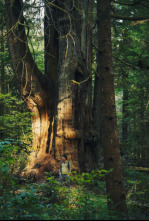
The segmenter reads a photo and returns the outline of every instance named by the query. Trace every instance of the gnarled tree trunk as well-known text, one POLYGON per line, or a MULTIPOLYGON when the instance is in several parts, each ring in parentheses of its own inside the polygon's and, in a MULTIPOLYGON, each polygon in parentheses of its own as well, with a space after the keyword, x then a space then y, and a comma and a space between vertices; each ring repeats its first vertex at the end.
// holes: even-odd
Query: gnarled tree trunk
POLYGON ((84 141, 85 125, 85 118, 88 114, 90 110, 87 106, 90 101, 88 100, 86 104, 82 103, 81 98, 84 97, 89 96, 86 87, 88 84, 89 72, 87 68, 86 58, 82 55, 81 48, 81 39, 83 36, 78 37, 76 28, 78 24, 77 23, 76 17, 79 13, 73 4, 75 2, 66 0, 61 3, 59 1, 51 2, 45 1, 45 56, 45 74, 42 74, 38 69, 33 59, 28 46, 25 31, 25 24, 23 14, 23 4, 21 0, 5 0, 7 10, 9 17, 7 15, 7 26, 10 51, 13 62, 13 67, 17 74, 17 80, 19 84, 22 98, 26 103, 28 108, 32 114, 33 140, 33 148, 36 150, 31 154, 30 163, 27 168, 28 172, 34 172, 38 177, 45 171, 49 170, 58 173, 59 161, 62 154, 66 153, 72 164, 72 168, 76 170, 84 169, 85 151, 84 141), (85 79, 85 83, 81 84, 77 82, 84 81, 85 79))
MULTIPOLYGON (((55 91, 57 99, 56 98, 55 129, 56 133, 54 135, 54 154, 56 158, 60 158, 61 154, 65 152, 72 163, 74 169, 85 169, 88 165, 83 166, 87 156, 85 144, 85 131, 89 130, 89 126, 85 125, 87 121, 90 125, 91 115, 91 82, 90 78, 91 72, 91 56, 87 50, 91 50, 91 40, 89 39, 91 35, 91 30, 88 31, 88 19, 80 14, 78 8, 83 8, 79 1, 75 1, 75 6, 73 1, 63 1, 63 3, 56 2, 50 6, 46 5, 45 27, 46 33, 45 43, 46 53, 46 59, 47 75, 51 74, 50 69, 52 67, 53 76, 55 76, 54 83, 56 91, 55 91), (84 29, 81 34, 80 24, 83 24, 84 29)), ((91 153, 89 158, 92 158, 91 153)))
POLYGON ((43 158, 45 158, 48 143, 49 135, 49 131, 52 126, 52 122, 51 117, 53 113, 54 94, 53 90, 53 86, 50 78, 40 72, 35 63, 30 52, 25 31, 25 24, 23 14, 23 4, 21 0, 6 0, 5 2, 7 14, 7 26, 9 45, 10 52, 13 63, 13 69, 17 76, 17 81, 19 85, 20 90, 22 99, 24 100, 28 108, 32 114, 33 141, 33 147, 35 151, 31 155, 30 164, 31 165, 27 167, 34 169, 37 173, 37 167, 41 169, 40 160, 42 163, 43 158), (39 163, 37 159, 40 159, 39 163))

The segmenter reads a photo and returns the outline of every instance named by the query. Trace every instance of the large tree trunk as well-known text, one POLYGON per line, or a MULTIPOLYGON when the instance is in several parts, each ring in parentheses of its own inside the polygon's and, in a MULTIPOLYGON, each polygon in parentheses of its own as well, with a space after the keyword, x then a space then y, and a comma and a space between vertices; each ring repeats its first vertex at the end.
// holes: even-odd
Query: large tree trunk
POLYGON ((35 151, 31 155, 30 164, 28 167, 28 172, 31 168, 36 173, 40 174, 43 169, 42 163, 45 162, 45 158, 49 158, 48 154, 46 157, 47 147, 51 134, 49 135, 52 126, 52 122, 51 117, 53 114, 54 91, 51 79, 45 75, 42 74, 37 67, 33 59, 29 49, 25 32, 25 26, 23 14, 23 4, 21 0, 6 0, 5 2, 7 14, 8 14, 6 23, 7 27, 10 53, 13 64, 13 69, 17 76, 17 80, 20 90, 22 98, 26 103, 28 108, 32 114, 33 141, 33 147, 35 151))
POLYGON ((111 8, 110 10, 110 0, 101 0, 97 2, 98 12, 98 65, 99 83, 98 87, 100 88, 100 92, 101 116, 100 126, 101 128, 101 144, 104 150, 104 161, 105 169, 108 170, 113 169, 113 171, 109 173, 106 177, 106 187, 109 200, 108 202, 109 208, 118 212, 121 213, 127 214, 127 211, 125 193, 122 178, 122 168, 120 158, 120 152, 118 135, 116 113, 115 101, 114 82, 112 54, 111 30, 110 17, 111 8))
MULTIPOLYGON (((52 4, 52 8, 47 5, 46 10, 45 25, 47 40, 50 37, 50 43, 45 39, 46 53, 47 63, 46 61, 47 73, 49 75, 52 66, 53 76, 55 76, 54 83, 56 90, 56 105, 57 109, 55 119, 55 124, 56 132, 54 135, 55 139, 54 144, 55 144, 54 155, 59 159, 62 154, 66 153, 71 161, 74 169, 85 169, 88 165, 84 163, 88 154, 84 143, 85 137, 85 131, 89 130, 91 111, 91 101, 90 97, 91 83, 91 56, 87 50, 91 50, 91 31, 88 26, 88 21, 86 17, 82 17, 76 8, 80 7, 83 8, 77 0, 73 6, 73 1, 65 1, 62 3, 57 2, 52 4), (84 28, 82 34, 78 22, 81 23, 84 28), (58 40, 54 39, 58 35, 58 40), (74 18, 78 17, 78 21, 74 18)), ((89 164, 90 169, 93 166, 89 164)), ((92 158, 91 154, 88 155, 92 158)), ((91 8, 91 6, 86 5, 91 8)))
POLYGON ((43 171, 48 170, 58 173, 59 161, 63 153, 67 154, 72 164, 72 168, 76 170, 84 169, 85 152, 84 135, 86 127, 85 122, 85 118, 88 114, 90 110, 87 106, 90 102, 88 98, 87 104, 81 101, 82 97, 85 99, 88 94, 87 86, 89 89, 91 84, 88 85, 89 73, 86 67, 86 60, 81 52, 81 39, 77 35, 76 15, 80 13, 73 6, 73 1, 66 0, 61 3, 58 1, 52 2, 49 4, 45 1, 46 8, 45 19, 45 70, 46 74, 44 75, 39 71, 30 53, 25 33, 25 27, 23 15, 23 4, 21 0, 5 0, 6 6, 9 16, 7 19, 7 26, 10 51, 14 66, 13 67, 17 74, 17 79, 20 86, 21 95, 26 103, 28 108, 32 114, 33 140, 33 146, 35 150, 31 155, 31 161, 27 168, 28 171, 34 171, 38 177, 43 171), (77 81, 81 82, 85 80, 85 83, 72 83, 77 81))

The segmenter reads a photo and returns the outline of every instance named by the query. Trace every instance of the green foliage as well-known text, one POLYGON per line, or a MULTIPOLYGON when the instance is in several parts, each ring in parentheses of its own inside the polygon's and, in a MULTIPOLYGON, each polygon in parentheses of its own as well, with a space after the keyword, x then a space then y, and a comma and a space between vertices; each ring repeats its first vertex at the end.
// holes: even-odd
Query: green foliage
MULTIPOLYGON (((0 197, 0 219, 31 220, 103 220, 120 220, 120 218, 109 214, 107 206, 107 198, 105 192, 105 184, 104 179, 107 173, 111 171, 101 171, 93 171, 90 173, 83 173, 79 175, 75 173, 72 177, 68 178, 71 180, 71 184, 70 188, 66 187, 60 185, 58 180, 51 175, 51 173, 46 173, 46 181, 44 182, 33 184, 32 183, 28 184, 20 185, 19 180, 13 178, 9 187, 3 185, 0 197)), ((148 188, 149 176, 145 173, 135 171, 131 170, 125 170, 124 173, 126 181, 127 200, 128 204, 129 212, 129 216, 131 220, 135 220, 141 218, 147 219, 148 215, 148 210, 146 209, 148 205, 149 190, 148 188)), ((10 179, 10 173, 9 176, 10 179)))
POLYGON ((63 219, 66 219, 66 217, 71 220, 92 220, 105 219, 105 220, 110 218, 108 212, 105 190, 105 184, 104 177, 105 177, 107 173, 111 172, 112 171, 101 170, 99 171, 92 171, 89 173, 83 173, 79 175, 75 172, 72 177, 69 178, 71 182, 72 187, 71 188, 62 189, 61 192, 62 193, 66 196, 65 199, 65 206, 64 210, 63 219), (66 209, 67 206, 67 210, 66 209), (66 214, 67 211, 67 215, 66 214))
POLYGON ((15 96, 13 96, 10 94, 5 94, 7 95, 0 94, 0 104, 1 102, 4 106, 4 113, 2 114, 0 114, 0 130, 1 136, 3 139, 8 138, 15 140, 22 141, 27 144, 29 144, 32 138, 31 129, 31 117, 29 112, 27 112, 27 110, 25 106, 23 101, 18 100, 15 96))
POLYGON ((44 37, 42 36, 38 36, 38 33, 36 37, 36 33, 33 33, 31 36, 31 40, 29 45, 30 47, 31 52, 38 67, 41 72, 44 73, 44 49, 43 51, 44 43, 44 37))
POLYGON ((127 169, 124 171, 124 175, 127 179, 126 182, 127 200, 129 209, 130 217, 130 218, 135 219, 135 220, 140 218, 140 219, 144 220, 148 220, 149 214, 149 203, 148 205, 149 199, 149 189, 148 185, 149 181, 149 177, 148 172, 136 171, 131 169, 127 169))
POLYGON ((5 139, 4 141, 0 141, 0 173, 4 173, 4 175, 1 174, 1 179, 3 176, 6 177, 5 172, 6 170, 6 173, 9 167, 9 172, 15 172, 16 174, 21 172, 25 167, 26 163, 27 165, 28 154, 30 150, 30 148, 25 145, 27 144, 20 143, 17 141, 10 139, 5 139))
POLYGON ((52 212, 54 207, 54 203, 58 203, 59 201, 59 196, 57 188, 54 185, 54 181, 56 184, 56 181, 51 177, 46 183, 36 184, 28 184, 24 186, 26 187, 20 188, 22 187, 15 185, 18 181, 17 179, 14 183, 14 185, 10 184, 11 185, 11 189, 6 189, 4 185, 3 188, 3 194, 1 195, 0 208, 0 220, 2 219, 29 220, 36 220, 48 219, 52 218, 52 212))
MULTIPOLYGON (((23 187, 18 186, 16 190, 16 185, 11 186, 11 191, 7 190, 3 187, 5 190, 1 196, 0 207, 0 219, 31 220, 37 219, 38 220, 61 220, 59 219, 66 220, 86 220, 86 219, 90 220, 95 219, 95 220, 102 219, 109 219, 106 201, 106 195, 96 195, 93 190, 88 190, 91 189, 87 187, 87 183, 94 179, 92 175, 82 174, 82 176, 75 175, 75 179, 71 179, 71 182, 78 179, 76 187, 73 182, 72 187, 68 188, 60 186, 59 182, 54 178, 49 173, 46 182, 37 184, 27 184, 23 187)), ((15 184, 18 182, 16 180, 15 184)), ((95 174, 95 172, 92 173, 95 174)))
MULTIPOLYGON (((145 21, 141 21, 134 22, 118 20, 113 20, 113 51, 114 55, 115 81, 116 92, 117 102, 117 111, 122 152, 125 156, 126 162, 132 165, 148 167, 149 153, 149 141, 148 137, 149 129, 148 125, 149 121, 148 102, 148 97, 149 93, 148 84, 149 77, 148 76, 149 58, 148 35, 149 22, 145 21), (124 139, 123 135, 123 130, 124 126, 127 135, 124 139)), ((114 6, 115 13, 122 14, 129 16, 131 13, 134 17, 138 15, 138 16, 142 17, 148 14, 148 9, 140 4, 137 4, 132 7, 123 4, 119 4, 115 3, 114 6)))
MULTIPOLYGON (((0 103, 4 103, 4 109, 3 116, 1 113, 0 118, 0 136, 1 134, 0 141, 0 170, 1 182, 6 185, 8 183, 9 185, 9 182, 7 182, 12 175, 12 173, 18 174, 19 172, 23 170, 27 162, 28 156, 28 154, 30 150, 31 138, 32 138, 31 129, 30 114, 27 112, 23 111, 24 107, 22 102, 20 101, 15 97, 10 94, 4 95, 0 94, 0 103)), ((11 186, 11 181, 10 184, 11 186)))
POLYGON ((25 113, 24 106, 22 102, 18 101, 18 99, 10 94, 4 95, 0 93, 0 103, 4 105, 4 111, 0 115, 0 157, 0 191, 4 196, 4 201, 8 201, 6 196, 10 197, 17 187, 16 178, 14 177, 21 173, 21 171, 25 168, 28 159, 28 155, 30 151, 31 139, 32 138, 31 131, 31 126, 30 115, 29 113, 25 113))

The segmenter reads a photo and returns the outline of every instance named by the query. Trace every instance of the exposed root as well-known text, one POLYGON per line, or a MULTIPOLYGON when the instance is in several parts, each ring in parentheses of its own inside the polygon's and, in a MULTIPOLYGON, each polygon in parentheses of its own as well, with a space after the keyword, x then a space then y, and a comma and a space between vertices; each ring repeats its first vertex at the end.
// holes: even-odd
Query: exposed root
POLYGON ((33 181, 38 181, 42 179, 43 179, 44 173, 45 172, 50 172, 54 175, 58 175, 59 173, 59 167, 60 161, 57 160, 52 156, 48 154, 39 154, 41 155, 36 158, 32 156, 31 157, 31 163, 27 166, 23 172, 22 171, 21 177, 24 177, 29 180, 35 182, 33 181))

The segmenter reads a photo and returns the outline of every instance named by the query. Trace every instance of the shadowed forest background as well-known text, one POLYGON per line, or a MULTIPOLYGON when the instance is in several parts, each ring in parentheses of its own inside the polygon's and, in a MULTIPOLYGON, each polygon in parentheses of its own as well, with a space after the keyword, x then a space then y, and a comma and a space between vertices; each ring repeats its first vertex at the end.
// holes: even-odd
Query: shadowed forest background
POLYGON ((0 220, 114 220, 141 220, 148 220, 149 216, 149 120, 149 32, 149 2, 144 0, 63 0, 0 0, 0 220), (71 188, 59 184, 59 168, 62 154, 66 154, 72 166, 72 174, 69 178, 71 183, 71 188))

